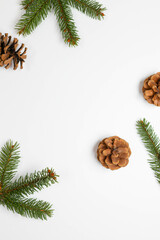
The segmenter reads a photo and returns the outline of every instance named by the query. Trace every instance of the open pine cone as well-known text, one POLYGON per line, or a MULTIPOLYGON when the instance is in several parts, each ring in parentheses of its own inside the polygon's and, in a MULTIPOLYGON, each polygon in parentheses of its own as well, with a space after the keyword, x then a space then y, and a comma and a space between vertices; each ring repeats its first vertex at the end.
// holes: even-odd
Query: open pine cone
POLYGON ((103 166, 112 170, 114 170, 127 166, 131 152, 129 145, 126 141, 116 136, 111 137, 107 138, 106 138, 102 140, 99 144, 97 151, 97 157, 103 166))
POLYGON ((157 73, 153 75, 152 75, 145 80, 143 86, 142 90, 143 92, 144 98, 149 102, 147 103, 153 104, 157 106, 160 106, 160 72, 157 73))
POLYGON ((7 35, 7 33, 4 35, 3 36, 1 32, 0 35, 0 67, 5 66, 6 70, 7 69, 11 66, 13 60, 14 65, 13 69, 16 70, 18 67, 19 62, 20 64, 20 68, 23 69, 24 58, 25 60, 26 58, 26 54, 27 48, 24 49, 23 53, 21 53, 21 51, 24 47, 24 44, 21 45, 17 51, 18 44, 18 40, 16 37, 12 42, 11 39, 12 37, 7 35))

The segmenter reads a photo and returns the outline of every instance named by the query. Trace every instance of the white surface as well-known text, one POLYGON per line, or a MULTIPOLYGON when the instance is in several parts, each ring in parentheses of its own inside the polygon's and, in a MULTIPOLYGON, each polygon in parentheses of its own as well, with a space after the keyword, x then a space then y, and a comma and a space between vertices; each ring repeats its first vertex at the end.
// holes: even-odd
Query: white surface
MULTIPOLYGON (((58 184, 44 190, 35 196, 53 203, 55 210, 54 217, 45 222, 24 218, 11 212, 0 206, 0 213, 1 239, 26 240, 35 238, 39 240, 47 239, 66 240, 115 240, 119 239, 128 240, 154 239, 159 240, 160 196, 160 188, 155 179, 147 161, 148 156, 136 132, 135 124, 137 119, 145 117, 151 122, 156 131, 160 136, 160 108, 150 105, 144 100, 140 89, 143 81, 147 76, 160 70, 159 66, 160 58, 160 0, 139 1, 115 0, 110 1, 100 0, 108 8, 104 22, 95 21, 73 9, 74 15, 81 39, 79 47, 69 48, 63 42, 54 15, 50 14, 31 36, 18 38, 28 47, 28 57, 23 70, 16 71, 0 69, 0 122, 1 146, 10 138, 21 143, 21 162, 17 176, 52 165, 60 176, 58 184), (97 144, 103 137, 117 135, 127 140, 130 144, 132 151, 129 165, 125 168, 114 172, 107 170, 100 165, 95 156, 97 144)), ((21 14, 19 4, 20 0, 14 1, 2 1, 0 18, 1 26, 0 32, 8 32, 13 36, 17 36, 13 27, 21 14)))

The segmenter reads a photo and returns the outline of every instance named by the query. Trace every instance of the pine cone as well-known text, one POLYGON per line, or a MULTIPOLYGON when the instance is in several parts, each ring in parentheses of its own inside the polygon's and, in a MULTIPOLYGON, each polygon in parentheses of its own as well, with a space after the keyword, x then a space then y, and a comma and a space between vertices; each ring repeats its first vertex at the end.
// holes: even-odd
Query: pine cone
POLYGON ((142 89, 144 97, 148 102, 148 103, 153 104, 157 106, 160 106, 160 72, 157 73, 147 78, 144 82, 143 88, 142 89))
POLYGON ((14 66, 13 70, 14 69, 15 71, 18 67, 19 61, 20 63, 20 68, 23 69, 24 58, 25 60, 26 58, 26 54, 27 48, 25 48, 23 53, 21 53, 21 51, 24 46, 24 44, 21 45, 18 50, 16 50, 18 46, 18 40, 16 37, 11 43, 11 36, 8 37, 8 34, 2 35, 2 33, 0 33, 0 67, 5 66, 6 70, 7 69, 11 66, 13 60, 14 66))
POLYGON ((115 170, 128 165, 129 159, 128 159, 131 154, 131 149, 130 151, 129 145, 126 141, 116 136, 111 137, 107 138, 106 138, 100 142, 100 143, 97 150, 97 157, 103 166, 112 170, 115 170))

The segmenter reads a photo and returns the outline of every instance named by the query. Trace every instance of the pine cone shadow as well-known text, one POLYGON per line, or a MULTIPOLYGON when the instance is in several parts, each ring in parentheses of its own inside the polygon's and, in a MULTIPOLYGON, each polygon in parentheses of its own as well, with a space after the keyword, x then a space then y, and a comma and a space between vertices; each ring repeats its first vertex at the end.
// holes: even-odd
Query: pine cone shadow
POLYGON ((97 141, 93 147, 93 152, 94 156, 96 159, 97 161, 97 152, 98 146, 101 140, 97 141))
POLYGON ((139 92, 141 95, 142 97, 143 95, 143 91, 142 90, 143 84, 145 79, 144 79, 140 81, 139 86, 139 92))

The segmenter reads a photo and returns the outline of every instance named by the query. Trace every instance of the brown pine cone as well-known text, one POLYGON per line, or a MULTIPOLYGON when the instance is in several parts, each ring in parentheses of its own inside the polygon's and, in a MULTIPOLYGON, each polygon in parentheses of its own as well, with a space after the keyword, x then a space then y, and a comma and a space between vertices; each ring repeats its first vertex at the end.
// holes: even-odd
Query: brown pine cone
POLYGON ((21 51, 24 47, 24 44, 22 44, 17 50, 18 44, 18 39, 16 38, 15 37, 13 41, 11 41, 11 36, 8 37, 8 34, 2 35, 2 33, 0 33, 0 67, 5 66, 6 70, 7 69, 11 66, 13 60, 14 68, 12 69, 16 70, 18 67, 19 62, 20 64, 20 68, 23 69, 23 63, 25 62, 24 59, 26 59, 26 54, 27 48, 24 49, 23 53, 21 53, 21 51))
POLYGON ((127 166, 131 152, 129 145, 126 141, 116 136, 111 137, 107 138, 106 138, 102 140, 99 144, 97 151, 97 157, 98 159, 104 167, 114 170, 127 166))
POLYGON ((160 106, 160 72, 157 73, 153 75, 152 75, 145 80, 143 86, 142 90, 143 92, 144 98, 149 102, 147 103, 153 104, 157 106, 160 106))

